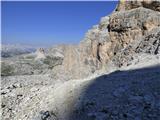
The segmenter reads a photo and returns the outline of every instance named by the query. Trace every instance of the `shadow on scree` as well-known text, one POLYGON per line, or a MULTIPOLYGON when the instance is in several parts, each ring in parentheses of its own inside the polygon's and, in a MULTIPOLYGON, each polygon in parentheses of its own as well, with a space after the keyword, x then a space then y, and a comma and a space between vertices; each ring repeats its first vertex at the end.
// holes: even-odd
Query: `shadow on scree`
MULTIPOLYGON (((103 75, 94 79, 83 92, 83 93, 79 98, 79 99, 74 101, 73 105, 74 107, 73 112, 72 110, 68 108, 69 113, 65 116, 65 120, 159 120, 160 118, 160 66, 155 66, 151 67, 132 70, 124 71, 116 71, 107 75, 103 75), (76 103, 76 108, 75 106, 76 103)), ((48 113, 48 119, 46 116, 46 119, 41 119, 44 120, 62 120, 57 118, 52 118, 48 113)))

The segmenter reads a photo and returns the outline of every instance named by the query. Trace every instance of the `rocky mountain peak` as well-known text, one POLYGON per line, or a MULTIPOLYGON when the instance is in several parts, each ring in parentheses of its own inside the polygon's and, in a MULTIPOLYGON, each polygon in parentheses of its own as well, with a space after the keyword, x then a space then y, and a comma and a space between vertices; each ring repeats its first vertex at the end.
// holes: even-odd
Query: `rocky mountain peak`
POLYGON ((120 0, 120 2, 116 10, 117 11, 124 11, 134 9, 140 7, 142 7, 156 11, 159 11, 160 13, 160 2, 159 4, 160 1, 158 0, 134 0, 130 1, 124 0, 120 0))
POLYGON ((34 59, 44 59, 45 57, 45 50, 42 48, 38 48, 36 52, 36 58, 34 59))
MULTIPOLYGON (((78 46, 68 47, 64 53, 65 56, 62 67, 63 69, 68 71, 67 75, 72 78, 82 78, 87 76, 98 71, 108 70, 108 63, 113 62, 115 66, 119 67, 123 64, 129 64, 127 63, 122 63, 122 59, 118 64, 114 62, 118 60, 123 53, 121 52, 131 46, 137 48, 141 48, 147 44, 144 42, 148 37, 148 36, 156 37, 156 45, 154 44, 152 40, 149 40, 147 46, 149 47, 151 43, 155 48, 155 49, 159 49, 159 38, 157 39, 157 35, 159 31, 160 21, 160 13, 159 11, 160 1, 142 1, 136 0, 138 1, 121 1, 115 10, 111 15, 102 17, 99 24, 95 25, 86 33, 84 38, 78 46)), ((137 53, 137 49, 133 49, 127 54, 133 55, 133 53, 137 53)), ((143 50, 142 53, 146 50, 143 50)))

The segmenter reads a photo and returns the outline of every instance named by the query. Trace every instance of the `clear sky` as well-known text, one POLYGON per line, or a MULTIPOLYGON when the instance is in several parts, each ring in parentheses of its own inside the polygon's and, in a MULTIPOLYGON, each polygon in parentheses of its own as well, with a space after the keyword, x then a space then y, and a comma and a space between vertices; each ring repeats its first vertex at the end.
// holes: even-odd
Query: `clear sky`
POLYGON ((67 43, 74 44, 79 43, 79 41, 83 39, 84 35, 91 27, 99 22, 100 18, 109 14, 114 10, 117 4, 117 1, 93 2, 57 2, 36 2, 30 1, 32 2, 26 2, 20 1, 18 2, 2 2, 2 43, 5 44, 17 44, 17 43, 21 44, 40 45, 49 46, 55 44, 67 43))

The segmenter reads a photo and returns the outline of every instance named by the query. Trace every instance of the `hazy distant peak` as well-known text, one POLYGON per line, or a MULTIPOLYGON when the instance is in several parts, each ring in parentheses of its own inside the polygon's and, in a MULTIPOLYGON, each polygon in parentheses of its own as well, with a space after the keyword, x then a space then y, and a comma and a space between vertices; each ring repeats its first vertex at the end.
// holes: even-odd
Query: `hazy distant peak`
POLYGON ((4 57, 11 57, 17 55, 28 53, 34 52, 36 49, 35 47, 27 45, 15 44, 2 44, 1 47, 1 56, 4 57))

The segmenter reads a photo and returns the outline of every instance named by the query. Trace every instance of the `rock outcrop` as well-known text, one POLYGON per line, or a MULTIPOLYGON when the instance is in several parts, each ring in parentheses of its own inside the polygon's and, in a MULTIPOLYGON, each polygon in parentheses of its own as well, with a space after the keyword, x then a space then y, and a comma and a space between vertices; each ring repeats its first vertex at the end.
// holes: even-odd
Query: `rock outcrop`
MULTIPOLYGON (((59 67, 56 71, 58 70, 67 72, 68 79, 79 78, 83 78, 97 72, 102 71, 108 70, 107 65, 109 61, 113 61, 114 65, 118 67, 122 66, 122 64, 128 64, 127 61, 122 62, 127 55, 128 53, 131 57, 134 53, 145 52, 149 49, 155 49, 153 50, 149 50, 153 52, 147 52, 147 53, 152 54, 158 54, 160 44, 159 43, 159 38, 160 14, 159 9, 160 1, 121 1, 115 10, 111 15, 101 18, 100 23, 96 25, 91 29, 87 32, 84 38, 78 46, 72 46, 68 47, 64 53, 65 57, 62 66, 57 66, 59 67), (131 48, 129 47, 138 47, 133 50, 126 50, 131 48), (124 58, 123 53, 125 56, 124 58), (150 48, 153 47, 155 48, 150 48)), ((128 59, 129 62, 132 58, 128 59)), ((53 74, 56 75, 56 73, 53 74)))
POLYGON ((36 60, 41 59, 45 59, 46 58, 45 54, 45 50, 43 48, 39 48, 38 50, 37 48, 36 55, 36 59, 35 57, 36 60))
POLYGON ((160 27, 156 29, 155 29, 146 36, 140 40, 139 41, 135 41, 131 43, 125 48, 120 51, 117 55, 112 58, 113 63, 119 67, 124 66, 122 67, 127 66, 129 66, 131 64, 134 59, 134 55, 136 54, 145 53, 149 54, 154 55, 160 54, 160 27))
POLYGON ((142 7, 157 11, 159 11, 160 13, 160 7, 159 0, 139 0, 129 1, 121 0, 121 1, 116 10, 117 11, 123 11, 132 9, 140 7, 142 7))

